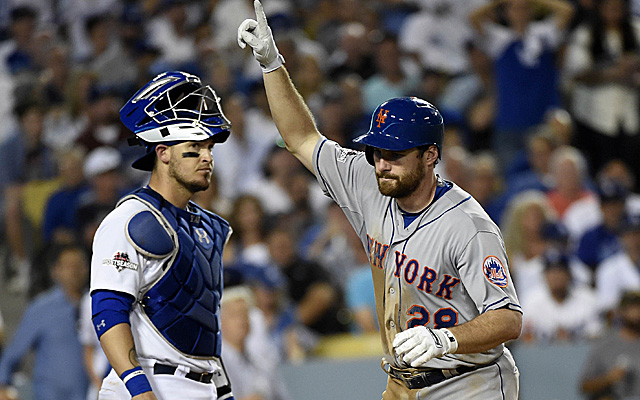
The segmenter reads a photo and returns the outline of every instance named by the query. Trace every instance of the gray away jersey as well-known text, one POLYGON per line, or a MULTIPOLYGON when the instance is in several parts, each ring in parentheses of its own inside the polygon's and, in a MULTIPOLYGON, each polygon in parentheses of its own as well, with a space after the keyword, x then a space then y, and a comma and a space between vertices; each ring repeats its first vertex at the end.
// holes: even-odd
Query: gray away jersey
MULTIPOLYGON (((401 368, 393 355, 392 342, 397 332, 419 325, 435 328, 446 328, 467 322, 487 311, 505 307, 522 312, 508 269, 505 247, 500 231, 475 199, 455 185, 429 207, 405 229, 402 216, 395 200, 379 193, 374 169, 365 159, 364 153, 342 148, 335 142, 322 138, 316 146, 314 153, 314 170, 324 192, 339 204, 360 238, 369 257, 376 297, 377 312, 385 359, 401 368)), ((483 353, 449 355, 429 361, 426 367, 443 369, 491 363, 504 352, 504 344, 483 353)))

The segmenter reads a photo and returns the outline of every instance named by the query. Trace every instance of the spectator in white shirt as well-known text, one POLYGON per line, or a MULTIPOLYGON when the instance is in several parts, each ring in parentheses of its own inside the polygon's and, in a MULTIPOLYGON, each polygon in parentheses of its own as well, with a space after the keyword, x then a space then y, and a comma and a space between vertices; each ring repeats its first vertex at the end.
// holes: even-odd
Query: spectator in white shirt
POLYGON ((590 338, 597 336, 601 329, 601 320, 596 317, 598 309, 597 300, 592 289, 585 286, 574 285, 569 265, 569 259, 563 254, 552 250, 546 252, 543 257, 545 284, 530 292, 522 300, 524 314, 523 327, 523 336, 525 340, 541 342, 552 342, 590 338))
MULTIPOLYGON (((223 349, 225 356, 225 369, 234 388, 234 397, 239 400, 290 400, 289 395, 283 381, 278 372, 278 368, 273 366, 270 359, 263 359, 264 353, 259 349, 254 349, 247 340, 252 328, 251 324, 256 321, 249 316, 255 309, 251 292, 248 288, 239 286, 226 289, 221 301, 221 325, 223 349)), ((267 339, 265 335, 263 344, 267 345, 267 339)))
POLYGON ((640 66, 640 20, 631 14, 629 8, 630 1, 622 0, 601 0, 595 2, 593 18, 576 29, 569 40, 564 61, 564 73, 571 101, 570 110, 577 124, 576 128, 575 145, 584 151, 593 172, 598 170, 607 162, 614 158, 621 158, 637 171, 640 166, 637 155, 640 150, 640 115, 637 110, 640 106, 639 80, 640 66))
POLYGON ((607 258, 599 264, 596 270, 596 278, 595 282, 600 306, 603 312, 610 313, 616 306, 619 302, 622 295, 626 290, 640 290, 640 214, 626 216, 622 227, 621 237, 623 250, 607 258))

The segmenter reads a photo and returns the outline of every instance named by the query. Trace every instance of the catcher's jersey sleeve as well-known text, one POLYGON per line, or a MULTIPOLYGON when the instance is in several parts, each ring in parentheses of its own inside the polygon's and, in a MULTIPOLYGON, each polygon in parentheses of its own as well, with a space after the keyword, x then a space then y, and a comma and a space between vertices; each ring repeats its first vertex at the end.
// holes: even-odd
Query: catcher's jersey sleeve
POLYGON ((144 279, 145 258, 139 254, 129 241, 126 234, 126 224, 131 216, 146 208, 142 203, 135 201, 126 201, 107 216, 100 225, 95 235, 93 244, 91 266, 91 292, 101 289, 117 291, 129 294, 137 298, 144 279))

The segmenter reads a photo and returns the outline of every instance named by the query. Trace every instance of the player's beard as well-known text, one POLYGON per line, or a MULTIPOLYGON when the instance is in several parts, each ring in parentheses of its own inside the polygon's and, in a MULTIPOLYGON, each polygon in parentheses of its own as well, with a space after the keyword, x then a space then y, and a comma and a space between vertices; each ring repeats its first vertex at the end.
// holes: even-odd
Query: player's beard
POLYGON ((169 164, 169 176, 173 178, 179 184, 185 188, 192 193, 203 191, 208 189, 210 185, 210 179, 208 179, 203 182, 193 178, 189 180, 184 173, 178 168, 179 163, 171 160, 169 164))
POLYGON ((403 198, 409 196, 418 188, 425 176, 425 169, 423 163, 419 162, 417 167, 404 176, 401 176, 376 172, 376 176, 380 193, 386 196, 397 198, 403 198), (382 178, 394 179, 391 181, 383 181, 382 178))

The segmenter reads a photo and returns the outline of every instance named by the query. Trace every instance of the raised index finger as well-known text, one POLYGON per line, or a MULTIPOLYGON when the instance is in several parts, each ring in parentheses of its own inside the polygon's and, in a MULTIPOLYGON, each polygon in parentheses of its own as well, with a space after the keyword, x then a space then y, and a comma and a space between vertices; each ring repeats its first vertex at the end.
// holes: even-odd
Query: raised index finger
POLYGON ((258 28, 259 33, 266 33, 266 29, 268 25, 267 22, 266 16, 264 12, 263 7, 260 1, 258 0, 254 0, 254 7, 258 24, 258 28))

